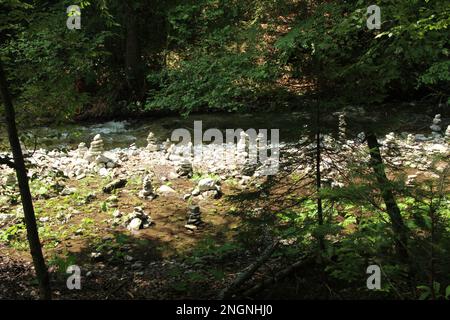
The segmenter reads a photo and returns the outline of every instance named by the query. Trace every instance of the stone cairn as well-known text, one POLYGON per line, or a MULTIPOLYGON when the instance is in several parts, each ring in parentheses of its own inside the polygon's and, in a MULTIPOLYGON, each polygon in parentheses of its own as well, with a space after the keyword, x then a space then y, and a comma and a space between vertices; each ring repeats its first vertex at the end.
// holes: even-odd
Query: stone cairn
POLYGON ((238 157, 241 157, 246 158, 247 156, 248 149, 249 145, 249 138, 248 134, 243 131, 241 131, 240 134, 240 138, 237 144, 237 153, 238 157))
POLYGON ((144 176, 143 181, 142 189, 139 193, 139 197, 144 199, 147 200, 154 200, 152 199, 156 198, 156 194, 154 192, 152 184, 152 176, 149 174, 148 174, 144 176))
POLYGON ((89 150, 84 142, 81 142, 78 146, 77 150, 76 151, 78 157, 80 158, 84 158, 84 157, 88 151, 89 150))
POLYGON ((408 134, 406 140, 407 144, 409 145, 413 145, 415 142, 415 135, 413 134, 408 134))
POLYGON ((145 213, 141 207, 135 207, 133 212, 130 214, 125 218, 125 224, 127 225, 127 229, 129 230, 133 230, 135 231, 140 229, 147 228, 153 223, 153 221, 149 215, 145 213))
POLYGON ((345 141, 346 139, 346 129, 347 125, 344 113, 340 113, 338 117, 338 132, 339 140, 341 141, 345 141))
POLYGON ((440 114, 436 114, 433 120, 433 122, 430 128, 432 131, 432 135, 435 137, 441 137, 441 129, 442 131, 440 124, 442 120, 441 121, 441 116, 440 114))
POLYGON ((151 152, 154 152, 159 151, 159 146, 157 143, 157 141, 155 135, 151 132, 150 132, 147 138, 147 150, 151 152))
POLYGON ((240 173, 244 176, 250 176, 250 177, 254 175, 257 169, 257 163, 256 165, 255 161, 251 161, 251 159, 246 159, 243 165, 242 166, 240 173))
POLYGON ((165 142, 163 144, 163 148, 166 152, 168 151, 172 144, 169 138, 167 138, 165 142))
POLYGON ((189 207, 188 215, 188 220, 186 226, 184 227, 190 230, 196 230, 200 224, 201 225, 203 223, 201 219, 201 214, 200 209, 198 205, 193 205, 189 207))
POLYGON ((169 144, 171 145, 167 148, 165 157, 166 159, 170 159, 171 155, 174 153, 175 149, 175 144, 169 144))
POLYGON ((400 151, 398 144, 396 140, 395 133, 393 132, 391 132, 385 136, 384 144, 387 149, 388 153, 392 155, 398 155, 400 151))
POLYGON ((237 166, 242 168, 245 164, 248 157, 249 143, 249 137, 244 131, 240 131, 240 138, 237 144, 236 151, 236 156, 235 158, 237 166))
POLYGON ((89 149, 85 156, 86 159, 91 162, 93 161, 104 152, 104 144, 102 138, 100 134, 97 134, 93 139, 93 141, 92 141, 89 149))
POLYGON ((193 169, 192 164, 189 160, 185 159, 181 161, 178 168, 177 167, 176 173, 181 177, 188 177, 188 178, 192 177, 193 173, 193 169))
POLYGON ((406 186, 410 187, 415 186, 416 182, 417 175, 408 175, 406 181, 406 186))
POLYGON ((445 132, 445 136, 448 143, 450 143, 450 125, 449 125, 446 130, 445 132))

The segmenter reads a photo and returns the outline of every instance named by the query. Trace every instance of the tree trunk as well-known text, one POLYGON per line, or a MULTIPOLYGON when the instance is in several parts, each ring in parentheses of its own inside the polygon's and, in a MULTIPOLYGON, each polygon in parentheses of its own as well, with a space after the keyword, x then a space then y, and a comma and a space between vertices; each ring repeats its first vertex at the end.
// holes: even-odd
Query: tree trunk
MULTIPOLYGON (((319 226, 323 226, 323 210, 322 199, 320 194, 321 190, 321 142, 320 119, 320 107, 317 103, 317 112, 316 117, 317 124, 316 122, 317 127, 316 136, 316 182, 317 202, 318 222, 319 226)), ((325 251, 324 237, 320 234, 318 238, 320 251, 325 251)), ((322 232, 322 230, 319 231, 322 232)))
POLYGON ((15 119, 15 114, 8 88, 5 74, 0 61, 0 88, 2 95, 5 108, 5 115, 7 128, 11 149, 13 154, 14 164, 20 191, 21 199, 23 207, 28 239, 30 250, 39 284, 40 294, 41 299, 51 299, 51 292, 48 272, 43 255, 39 238, 35 215, 32 200, 24 159, 17 131, 15 119))
POLYGON ((141 101, 144 96, 144 83, 145 83, 143 63, 141 57, 139 38, 139 30, 137 16, 132 3, 124 2, 126 31, 126 47, 125 62, 127 83, 131 93, 131 98, 141 101))
POLYGON ((390 218, 395 237, 396 249, 397 253, 401 259, 405 262, 408 260, 407 244, 407 231, 405 226, 398 206, 393 193, 393 187, 386 175, 384 166, 379 146, 376 135, 370 132, 366 134, 371 160, 370 164, 375 174, 380 191, 386 207, 387 212, 390 218))

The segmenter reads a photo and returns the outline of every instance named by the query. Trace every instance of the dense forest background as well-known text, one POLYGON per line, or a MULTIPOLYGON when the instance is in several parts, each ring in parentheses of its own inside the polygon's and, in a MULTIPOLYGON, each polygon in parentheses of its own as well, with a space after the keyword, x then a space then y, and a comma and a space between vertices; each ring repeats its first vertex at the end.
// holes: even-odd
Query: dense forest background
POLYGON ((382 29, 369 30, 366 26, 368 2, 364 1, 222 0, 170 1, 32 1, 1 1, 0 54, 5 62, 14 97, 21 114, 35 120, 70 120, 91 117, 106 117, 148 112, 170 112, 184 114, 195 111, 241 111, 251 109, 265 111, 295 106, 299 96, 318 91, 337 105, 353 104, 368 105, 389 101, 430 99, 446 104, 449 96, 449 6, 447 1, 376 1, 372 3, 382 7, 382 29), (66 8, 73 4, 81 5, 81 30, 68 30, 66 8))

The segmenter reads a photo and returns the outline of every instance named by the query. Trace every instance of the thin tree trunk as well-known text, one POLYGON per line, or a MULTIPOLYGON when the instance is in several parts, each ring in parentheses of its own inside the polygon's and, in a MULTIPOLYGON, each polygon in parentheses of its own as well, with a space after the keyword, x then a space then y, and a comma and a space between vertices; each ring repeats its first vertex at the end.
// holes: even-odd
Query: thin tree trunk
POLYGON ((138 35, 139 30, 136 11, 133 8, 133 4, 125 2, 124 1, 126 25, 126 50, 125 59, 126 75, 129 88, 132 93, 132 98, 140 100, 143 99, 144 93, 144 84, 145 82, 143 70, 143 63, 141 57, 139 40, 138 35))
MULTIPOLYGON (((320 194, 321 190, 321 142, 320 119, 320 107, 318 102, 317 107, 317 117, 316 122, 317 120, 316 144, 316 184, 317 198, 317 202, 318 222, 319 226, 323 226, 323 210, 322 199, 320 194)), ((320 234, 318 238, 320 250, 323 251, 325 250, 324 237, 320 234)), ((319 231, 322 232, 322 230, 319 231)))
POLYGON ((6 122, 10 145, 13 154, 14 164, 20 191, 21 199, 23 207, 28 239, 30 250, 39 284, 40 294, 41 299, 51 299, 51 292, 48 272, 43 255, 39 238, 35 215, 32 200, 24 159, 17 131, 15 119, 15 114, 8 88, 5 74, 0 61, 0 88, 2 95, 5 108, 6 122))
POLYGON ((407 230, 405 225, 395 198, 393 192, 393 187, 386 175, 379 145, 375 134, 371 132, 366 134, 371 160, 371 166, 375 174, 380 191, 386 207, 387 212, 390 218, 395 237, 396 249, 397 253, 402 260, 406 262, 408 260, 407 243, 407 230))

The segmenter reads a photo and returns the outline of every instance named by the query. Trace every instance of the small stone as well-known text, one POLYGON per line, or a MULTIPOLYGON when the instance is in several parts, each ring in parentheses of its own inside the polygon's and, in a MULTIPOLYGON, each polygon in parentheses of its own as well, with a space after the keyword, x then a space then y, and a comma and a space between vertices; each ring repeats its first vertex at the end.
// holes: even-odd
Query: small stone
POLYGON ((139 230, 141 228, 142 224, 142 220, 139 218, 135 218, 131 220, 131 221, 127 227, 128 230, 139 230))
POLYGON ((121 218, 123 216, 121 212, 119 210, 115 210, 112 215, 113 215, 114 218, 121 218))
POLYGON ((178 178, 179 176, 177 173, 173 172, 169 172, 168 177, 169 180, 173 180, 178 178))
POLYGON ((108 169, 104 168, 100 168, 98 172, 99 175, 103 177, 107 176, 109 173, 108 169))
POLYGON ((127 185, 127 180, 125 179, 117 179, 108 184, 104 187, 103 188, 103 192, 106 193, 110 193, 114 190, 125 187, 126 183, 127 185))
POLYGON ((112 195, 110 196, 106 199, 106 203, 107 202, 110 204, 117 204, 119 200, 119 199, 116 195, 112 195))
POLYGON ((201 179, 198 183, 198 186, 197 186, 200 192, 202 192, 216 189, 216 182, 211 178, 203 178, 205 179, 201 179))
POLYGON ((176 191, 170 187, 166 185, 162 185, 158 188, 157 192, 160 194, 162 194, 167 195, 176 193, 176 191))
POLYGON ((85 197, 84 202, 86 204, 90 203, 97 198, 97 197, 95 193, 91 193, 89 194, 85 197))
POLYGON ((157 141, 154 134, 151 132, 149 132, 149 134, 147 138, 148 145, 147 146, 147 150, 151 152, 154 152, 159 151, 159 146, 157 143, 157 141))
POLYGON ((91 259, 96 260, 98 260, 102 258, 102 254, 99 252, 92 252, 90 255, 91 259))
POLYGON ((67 187, 65 188, 61 191, 61 195, 66 196, 74 194, 77 190, 78 189, 74 188, 67 187))

